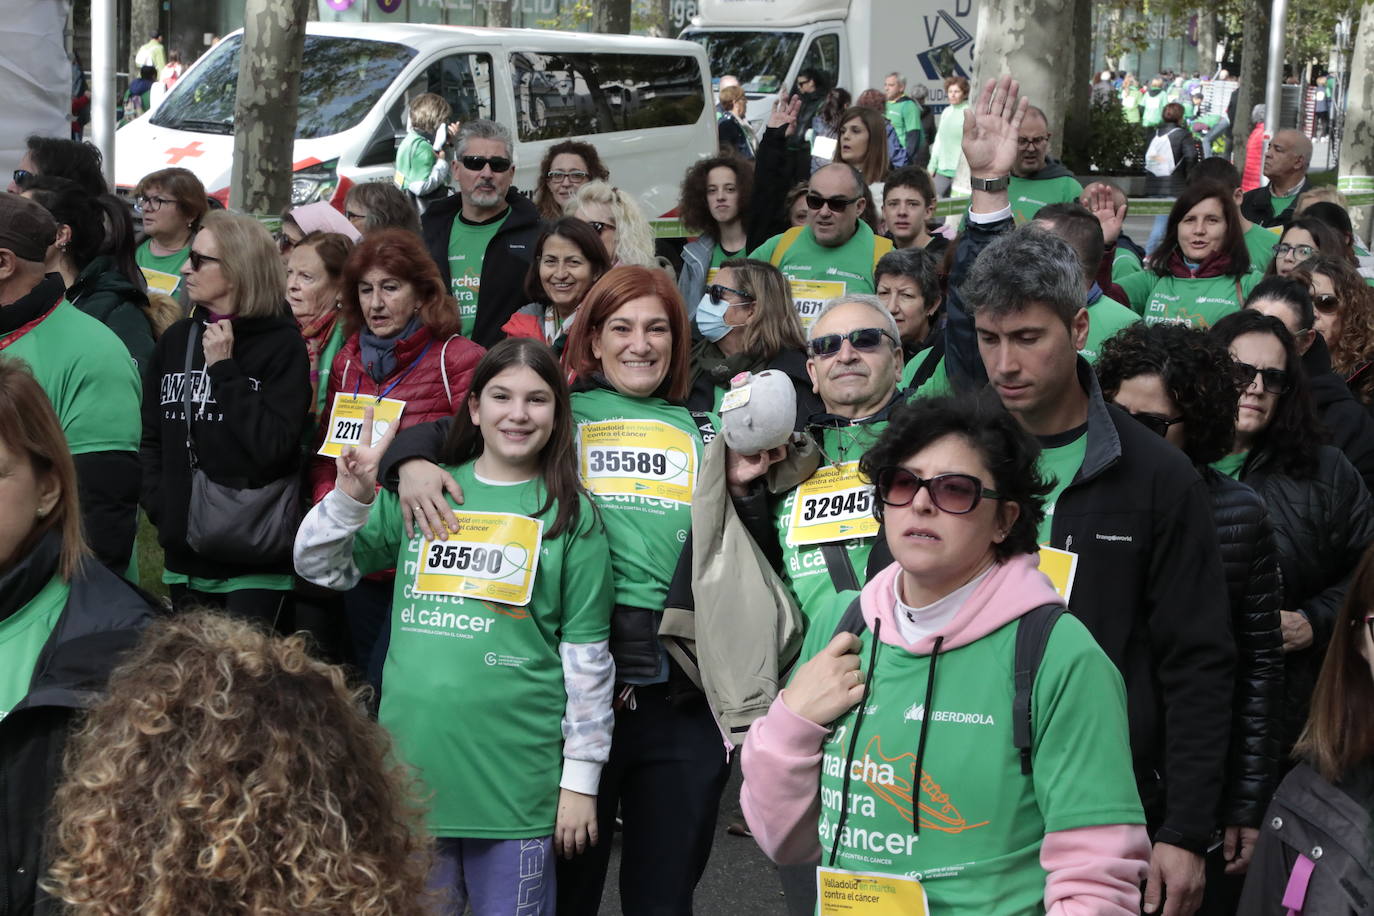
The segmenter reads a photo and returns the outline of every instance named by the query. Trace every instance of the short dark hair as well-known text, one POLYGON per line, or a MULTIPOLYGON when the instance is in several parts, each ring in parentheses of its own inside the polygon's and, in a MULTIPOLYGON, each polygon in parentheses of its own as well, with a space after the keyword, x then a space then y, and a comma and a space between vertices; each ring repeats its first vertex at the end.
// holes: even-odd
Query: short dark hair
MULTIPOLYGON (((1345 239, 1328 223, 1304 213, 1290 221, 1280 232, 1276 239, 1276 243, 1281 243, 1284 236, 1292 229, 1296 228, 1307 232, 1312 238, 1318 253, 1334 257, 1344 257, 1347 247, 1345 239)), ((1267 277, 1275 275, 1277 270, 1277 253, 1271 258, 1266 273, 1267 277)))
POLYGON ((889 191, 894 189, 903 187, 913 189, 925 199, 928 205, 933 204, 937 199, 933 181, 927 170, 919 166, 903 166, 892 171, 886 176, 883 191, 884 202, 889 191))
POLYGON ((362 230, 364 234, 386 228, 397 228, 409 231, 418 236, 422 233, 416 205, 407 193, 399 189, 391 181, 376 181, 355 184, 348 193, 345 206, 353 202, 367 209, 368 213, 362 230))
POLYGON ((1285 368, 1289 381, 1289 389, 1278 397, 1273 419, 1252 450, 1252 456, 1262 450, 1272 458, 1274 469, 1296 478, 1306 478, 1316 471, 1318 448, 1326 439, 1316 412, 1309 385, 1294 338, 1280 320, 1246 308, 1226 316, 1215 323, 1208 332, 1227 348, 1238 337, 1252 333, 1269 334, 1279 341, 1285 352, 1285 368))
POLYGON ((1170 102, 1164 106, 1161 115, 1164 123, 1180 124, 1184 116, 1184 108, 1179 102, 1170 102))
POLYGON ((1123 329, 1104 344, 1095 367, 1104 396, 1112 399, 1126 380, 1154 374, 1159 377, 1166 392, 1185 418, 1183 450, 1195 467, 1206 466, 1224 457, 1233 446, 1239 389, 1233 369, 1233 362, 1225 346, 1199 329, 1184 324, 1136 322, 1123 329))
POLYGON ((919 248, 893 249, 881 257, 874 269, 874 282, 876 287, 879 278, 886 275, 895 275, 907 277, 913 280, 921 291, 922 296, 928 305, 940 299, 942 295, 938 276, 939 258, 927 249, 919 248))
POLYGON ((1077 253, 1085 279, 1091 281, 1096 278, 1104 253, 1104 237, 1100 222, 1086 207, 1076 201, 1051 204, 1041 208, 1036 214, 1033 221, 1046 223, 1047 230, 1066 241, 1077 253))
POLYGON ((710 172, 717 168, 730 168, 736 176, 736 186, 739 197, 740 216, 747 225, 749 208, 753 195, 753 165, 734 155, 722 155, 700 160, 689 167, 682 182, 678 208, 680 220, 689 231, 714 235, 719 232, 718 225, 706 200, 706 191, 710 172))
POLYGON ((1228 227, 1220 249, 1229 256, 1229 269, 1226 275, 1239 278, 1249 271, 1251 262, 1240 223, 1240 214, 1233 197, 1233 190, 1218 182, 1198 181, 1188 184, 1176 200, 1169 214, 1165 237, 1152 256, 1152 270, 1161 277, 1171 275, 1170 256, 1178 250, 1178 227, 1182 220, 1195 206, 1208 199, 1217 199, 1222 209, 1228 227))
MULTIPOLYGON (((1320 200, 1306 206, 1299 215, 1326 224, 1339 234, 1342 242, 1341 257, 1353 266, 1358 263, 1354 252, 1353 243, 1354 230, 1349 214, 1343 207, 1332 201, 1320 200)), ((1324 249, 1322 254, 1328 254, 1324 249)))
MULTIPOLYGON (((997 559, 1002 562, 1018 554, 1038 551, 1038 529, 1044 515, 1044 499, 1052 487, 1037 470, 1041 447, 997 401, 985 393, 918 399, 895 410, 880 438, 860 460, 860 473, 871 482, 884 467, 896 466, 938 440, 950 436, 960 436, 978 452, 994 479, 983 484, 1000 493, 1003 501, 1016 503, 1021 511, 1002 542, 991 545, 997 559)), ((883 510, 882 501, 874 498, 874 515, 881 521, 883 510)))
POLYGON ((1187 180, 1189 184, 1200 181, 1211 181, 1219 183, 1227 187, 1232 193, 1241 187, 1241 175, 1235 166, 1228 160, 1219 156, 1212 156, 1191 164, 1187 171, 1187 180))
POLYGON ((1298 318, 1300 330, 1309 330, 1313 328, 1315 320, 1315 311, 1310 292, 1306 285, 1290 277, 1267 276, 1252 290, 1245 300, 1246 308, 1258 301, 1267 299, 1281 302, 1294 311, 1298 318))
POLYGON ((542 232, 536 243, 525 281, 524 290, 529 300, 545 306, 550 305, 550 299, 542 284, 539 266, 547 241, 554 236, 566 239, 574 244, 583 254, 591 268, 593 284, 611 268, 610 258, 598 233, 586 222, 578 218, 565 216, 555 222, 542 232))
POLYGON ((103 159, 101 152, 91 143, 58 138, 33 135, 26 138, 28 152, 36 167, 37 174, 58 176, 74 181, 89 195, 98 196, 109 191, 102 171, 103 159))
POLYGON ((1034 225, 1026 225, 1001 236, 988 246, 978 258, 960 292, 961 298, 974 314, 985 312, 998 316, 1017 313, 1037 302, 1050 306, 1068 328, 1079 310, 1086 305, 1079 256, 1066 241, 1034 225))

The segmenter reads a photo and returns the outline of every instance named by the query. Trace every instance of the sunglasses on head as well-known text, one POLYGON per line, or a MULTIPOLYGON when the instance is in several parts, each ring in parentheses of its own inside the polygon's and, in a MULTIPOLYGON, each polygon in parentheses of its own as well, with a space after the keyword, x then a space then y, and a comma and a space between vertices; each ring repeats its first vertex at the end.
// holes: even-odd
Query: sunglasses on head
POLYGON ((848 340, 853 348, 861 352, 871 352, 879 348, 886 338, 893 347, 898 346, 897 340, 885 330, 878 328, 860 328, 844 334, 819 335, 809 342, 809 350, 813 356, 823 358, 831 357, 839 353, 845 340, 848 340))
POLYGON ((1321 294, 1312 296, 1312 301, 1315 309, 1324 314, 1332 314, 1337 311, 1339 304, 1339 297, 1334 294, 1321 294))
POLYGON ((461 156, 461 164, 467 171, 479 172, 488 165, 494 173, 504 173, 512 167, 512 160, 505 157, 495 157, 473 156, 461 156))
POLYGON ((1003 499, 1000 493, 985 487, 977 476, 955 473, 938 475, 931 478, 921 478, 905 468, 893 466, 880 469, 875 482, 878 496, 884 505, 899 507, 909 505, 922 488, 926 488, 935 507, 948 514, 962 515, 972 512, 983 498, 1003 499))
POLYGON ((1157 414, 1141 412, 1133 412, 1117 404, 1122 410, 1129 414, 1132 418, 1152 432, 1162 437, 1166 436, 1170 427, 1184 421, 1185 417, 1169 418, 1163 417, 1157 414))
POLYGON ((23 189, 28 180, 35 176, 30 170, 20 169, 15 169, 12 174, 14 184, 23 189))
POLYGON ((740 304, 751 305, 756 301, 754 297, 746 292, 741 290, 717 284, 713 284, 704 289, 713 304, 725 303, 734 305, 726 300, 725 293, 732 293, 745 301, 740 304))
POLYGON ((587 222, 598 234, 608 229, 614 232, 617 228, 616 224, 604 221, 588 220, 587 222))
POLYGON ((862 195, 851 197, 838 196, 824 197, 820 194, 808 191, 804 199, 809 209, 818 211, 824 206, 828 206, 832 212, 842 212, 862 198, 862 195))
POLYGON ((1272 394, 1284 394, 1289 388, 1289 374, 1284 370, 1272 368, 1260 369, 1250 364, 1237 361, 1235 365, 1236 378, 1243 390, 1249 387, 1258 375, 1264 390, 1272 394))
POLYGON ((192 271, 198 271, 202 269, 206 263, 222 263, 222 259, 215 257, 205 255, 192 249, 189 253, 188 258, 192 271))

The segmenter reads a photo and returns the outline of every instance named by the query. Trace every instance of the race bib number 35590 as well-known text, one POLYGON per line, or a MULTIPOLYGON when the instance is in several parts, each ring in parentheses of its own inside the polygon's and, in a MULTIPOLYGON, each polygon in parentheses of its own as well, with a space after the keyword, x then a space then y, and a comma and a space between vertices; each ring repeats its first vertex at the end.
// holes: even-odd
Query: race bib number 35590
POLYGON ((696 468, 696 441, 690 434, 669 424, 657 421, 615 420, 583 424, 579 429, 579 455, 580 475, 584 485, 591 493, 599 495, 632 495, 690 504, 696 468))
POLYGON ((453 596, 520 606, 528 604, 532 592, 542 536, 542 521, 518 515, 502 513, 457 512, 458 532, 445 541, 421 539, 419 568, 414 589, 419 594, 453 596))

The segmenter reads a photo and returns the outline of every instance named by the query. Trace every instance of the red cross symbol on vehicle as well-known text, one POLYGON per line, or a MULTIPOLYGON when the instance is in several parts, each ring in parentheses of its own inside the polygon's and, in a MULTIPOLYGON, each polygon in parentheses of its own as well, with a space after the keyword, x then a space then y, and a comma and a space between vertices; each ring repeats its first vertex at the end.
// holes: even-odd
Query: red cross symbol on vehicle
POLYGON ((204 150, 200 149, 201 144, 200 141, 194 141, 182 148, 170 148, 164 152, 169 156, 168 165, 175 165, 179 163, 182 158, 191 157, 198 157, 204 154, 204 150))

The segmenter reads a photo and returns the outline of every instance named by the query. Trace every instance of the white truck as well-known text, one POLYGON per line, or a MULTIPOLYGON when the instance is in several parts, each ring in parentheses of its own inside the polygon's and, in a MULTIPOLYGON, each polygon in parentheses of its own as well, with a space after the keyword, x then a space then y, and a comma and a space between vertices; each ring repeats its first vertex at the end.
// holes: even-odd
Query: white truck
POLYGON ((738 76, 748 101, 747 118, 756 129, 761 128, 779 92, 792 92, 799 71, 814 68, 856 96, 866 88, 881 89, 885 75, 896 70, 907 78, 909 95, 919 82, 927 85, 927 104, 937 113, 945 107, 944 78, 954 75, 972 79, 977 0, 697 0, 697 13, 679 37, 705 45, 714 81, 727 74, 738 76))

